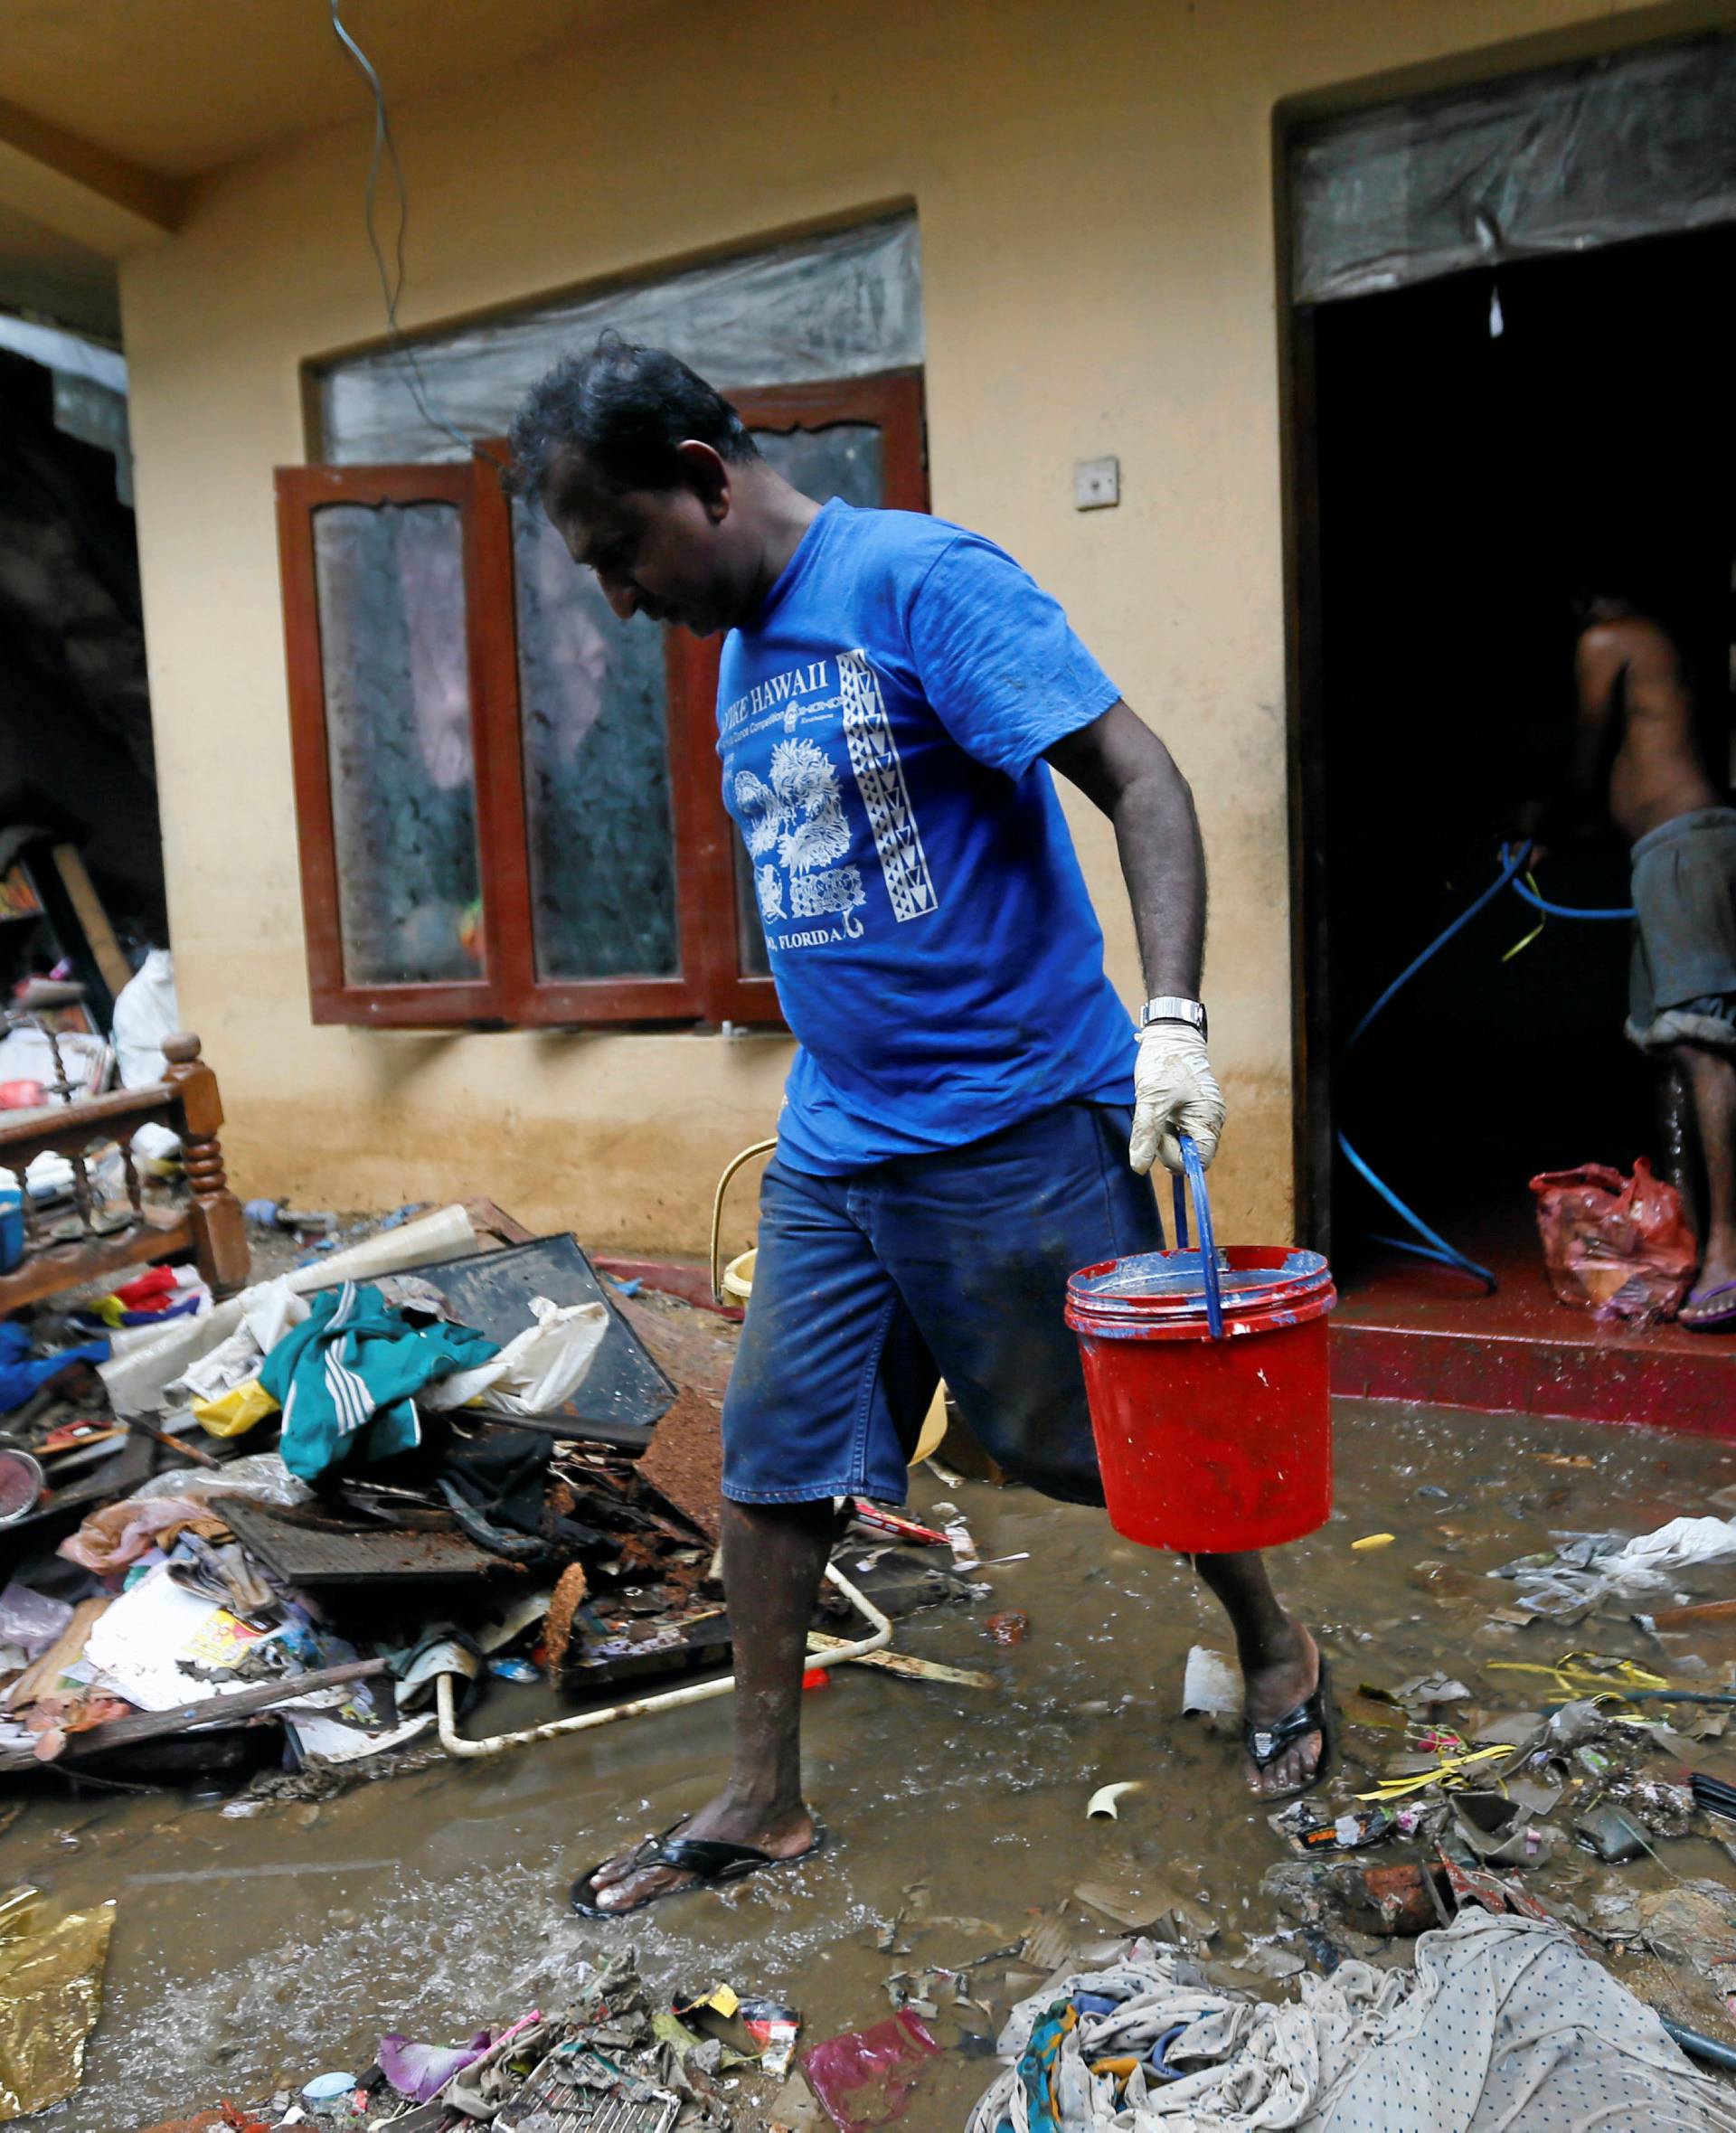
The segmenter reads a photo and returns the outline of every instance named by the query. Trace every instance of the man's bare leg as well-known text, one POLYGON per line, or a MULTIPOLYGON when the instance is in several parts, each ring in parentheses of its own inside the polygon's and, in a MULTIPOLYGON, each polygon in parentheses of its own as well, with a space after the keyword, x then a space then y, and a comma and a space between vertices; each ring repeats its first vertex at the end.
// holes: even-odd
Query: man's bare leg
MULTIPOLYGON (((1306 1701, 1318 1685, 1320 1668, 1318 1650, 1307 1628, 1279 1605, 1272 1590, 1261 1554, 1253 1553, 1194 1556, 1197 1573, 1224 1608, 1235 1635, 1244 1685, 1246 1716, 1254 1725, 1270 1724, 1306 1701)), ((1264 1770, 1257 1770, 1250 1759, 1244 1763, 1244 1779, 1250 1791, 1264 1798, 1294 1791, 1307 1784, 1317 1770, 1325 1744, 1317 1731, 1297 1739, 1264 1770)))
MULTIPOLYGON (((1694 1294, 1698 1298, 1736 1280, 1736 1060, 1728 1052, 1690 1042, 1677 1046, 1675 1052, 1691 1087, 1706 1185, 1705 1227, 1701 1266, 1694 1294)), ((1727 1315, 1736 1302, 1736 1292, 1710 1299, 1703 1314, 1695 1312, 1692 1297, 1680 1316, 1691 1324, 1696 1317, 1727 1315)))
MULTIPOLYGON (((678 1836, 727 1840, 759 1847, 778 1857, 794 1857, 811 1847, 816 1826, 801 1793, 799 1741, 801 1685, 809 1628, 835 1526, 831 1502, 779 1505, 722 1505, 724 1580, 734 1647, 733 1752, 731 1778, 722 1792, 680 1827, 678 1836)), ((631 1852, 609 1862, 591 1878, 592 1899, 600 1909, 629 1908, 656 1892, 691 1882, 695 1876, 669 1868, 631 1869, 631 1852)))

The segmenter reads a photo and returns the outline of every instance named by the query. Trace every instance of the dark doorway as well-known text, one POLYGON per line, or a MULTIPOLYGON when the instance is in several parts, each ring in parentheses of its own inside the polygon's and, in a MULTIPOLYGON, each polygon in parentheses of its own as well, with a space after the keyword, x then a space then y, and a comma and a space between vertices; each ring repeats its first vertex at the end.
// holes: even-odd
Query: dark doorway
MULTIPOLYGON (((1736 230, 1719 229, 1448 278, 1298 313, 1304 458, 1316 467, 1317 517, 1302 496, 1304 638, 1310 646, 1304 731, 1304 943, 1310 1028, 1314 1227, 1352 1274, 1362 1239, 1397 1225, 1329 1146, 1340 1128, 1401 1195, 1448 1235, 1529 1223, 1529 1175, 1595 1159, 1625 1165, 1656 1147, 1651 1072, 1623 1039, 1628 939, 1625 926, 1549 920, 1539 939, 1504 961, 1536 920, 1514 895, 1501 897, 1410 984, 1347 1058, 1346 1039, 1378 994, 1491 879, 1516 809, 1560 774, 1572 717, 1572 589, 1597 579, 1649 602, 1676 635, 1693 668, 1718 776, 1728 779, 1736 437, 1726 307, 1736 273, 1736 230)), ((1626 904, 1626 854, 1613 837, 1552 857, 1542 876, 1544 892, 1568 905, 1626 904)))

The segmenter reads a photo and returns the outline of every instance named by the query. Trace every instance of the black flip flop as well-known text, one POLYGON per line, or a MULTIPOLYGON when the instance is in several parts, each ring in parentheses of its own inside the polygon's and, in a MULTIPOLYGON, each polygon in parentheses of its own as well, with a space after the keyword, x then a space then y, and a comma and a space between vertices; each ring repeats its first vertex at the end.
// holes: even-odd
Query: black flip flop
POLYGON ((1321 1736, 1321 1753, 1312 1775, 1301 1785, 1281 1793, 1259 1796, 1276 1802, 1298 1798, 1316 1789, 1329 1773, 1335 1761, 1335 1713, 1331 1700, 1329 1666, 1324 1653, 1320 1654, 1317 1685, 1308 1697, 1269 1725, 1256 1725, 1244 1719, 1241 1730, 1242 1745, 1256 1770, 1265 1771, 1296 1741, 1317 1732, 1321 1736))
POLYGON ((695 1879, 655 1892, 633 1904, 606 1908, 593 1902, 595 1876, 602 1868, 592 1869, 571 1886, 571 1909, 581 1917, 604 1920, 625 1917, 666 1897, 727 1885, 759 1872, 801 1864, 826 1847, 830 1840, 826 1826, 816 1820, 813 1843, 802 1852, 788 1857, 779 1857, 754 1846, 721 1840, 674 1836, 683 1823, 679 1821, 659 1835, 646 1837, 633 1853, 629 1872, 661 1867, 690 1873, 695 1879))

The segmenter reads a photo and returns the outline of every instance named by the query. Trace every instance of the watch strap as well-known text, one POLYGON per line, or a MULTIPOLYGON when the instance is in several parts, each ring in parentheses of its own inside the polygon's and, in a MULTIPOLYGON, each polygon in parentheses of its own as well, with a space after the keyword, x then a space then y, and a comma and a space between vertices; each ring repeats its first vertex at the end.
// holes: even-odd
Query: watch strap
POLYGON ((1174 1021, 1190 1024, 1203 1040, 1207 1032, 1207 1014, 1202 1002, 1177 996, 1159 996, 1146 1001, 1141 1010, 1139 1023, 1141 1032, 1156 1022, 1174 1021))

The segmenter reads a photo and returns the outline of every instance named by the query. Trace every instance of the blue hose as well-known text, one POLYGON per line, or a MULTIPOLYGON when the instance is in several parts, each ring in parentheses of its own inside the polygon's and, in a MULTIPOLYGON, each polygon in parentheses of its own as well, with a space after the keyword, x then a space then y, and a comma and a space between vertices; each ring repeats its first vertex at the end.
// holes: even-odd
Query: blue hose
MULTIPOLYGON (((1515 847, 1502 845, 1501 870, 1495 880, 1422 950, 1381 994, 1355 1025, 1345 1047, 1347 1055, 1394 997, 1422 968, 1505 890, 1510 887, 1528 904, 1546 915, 1570 919, 1631 920, 1636 915, 1632 909, 1589 909, 1561 906, 1546 901, 1521 879, 1533 848, 1528 841, 1515 847)), ((1468 1274, 1492 1294, 1499 1287, 1494 1273, 1458 1251, 1419 1216, 1377 1175, 1340 1130, 1335 1133, 1337 1147, 1354 1171, 1422 1241, 1378 1235, 1373 1241, 1468 1274)))

